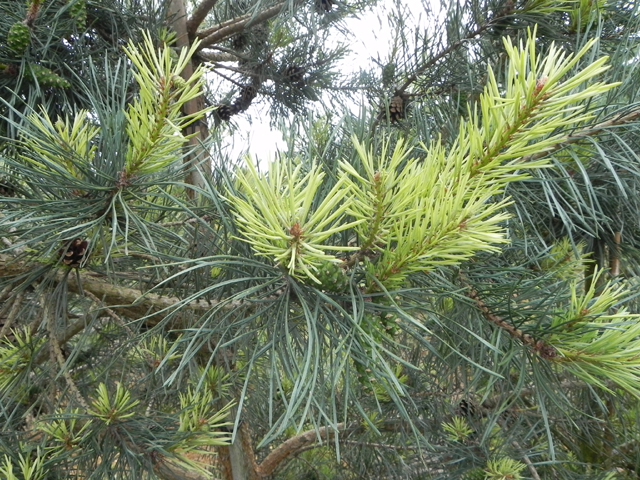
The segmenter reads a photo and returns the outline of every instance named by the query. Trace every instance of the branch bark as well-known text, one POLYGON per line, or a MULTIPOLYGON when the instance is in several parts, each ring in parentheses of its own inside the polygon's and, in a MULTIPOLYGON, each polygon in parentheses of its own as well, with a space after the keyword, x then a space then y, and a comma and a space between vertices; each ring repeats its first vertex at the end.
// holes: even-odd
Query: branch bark
POLYGON ((304 432, 285 441, 272 451, 261 463, 258 467, 258 471, 260 475, 265 476, 271 475, 280 464, 289 457, 301 449, 309 445, 317 443, 318 440, 326 439, 327 441, 333 438, 337 432, 347 430, 346 424, 340 423, 335 426, 335 428, 323 427, 317 430, 315 429, 304 432))
POLYGON ((187 20, 186 25, 186 30, 189 36, 190 37, 194 37, 198 28, 204 20, 207 15, 213 8, 216 4, 218 0, 203 0, 194 10, 191 17, 187 20))
MULTIPOLYGON (((107 306, 115 311, 134 318, 148 316, 147 324, 151 326, 157 324, 163 316, 164 312, 181 303, 181 299, 174 296, 167 296, 145 292, 141 290, 113 284, 101 278, 96 274, 88 272, 80 272, 78 276, 82 287, 86 291, 90 292, 98 298, 107 306)), ((0 254, 0 277, 21 276, 43 266, 43 264, 37 262, 19 261, 12 256, 5 254, 0 254)), ((192 312, 204 312, 214 307, 216 303, 200 300, 195 300, 184 306, 192 312)), ((80 294, 81 290, 75 275, 68 275, 68 287, 70 291, 80 294)), ((61 281, 66 272, 61 267, 54 275, 55 280, 61 281)))
POLYGON ((249 14, 221 23, 213 27, 197 32, 197 37, 203 40, 198 48, 201 49, 219 42, 241 31, 247 26, 261 23, 270 19, 278 15, 285 7, 286 3, 281 2, 255 15, 249 14))
POLYGON ((519 340, 525 345, 537 352, 542 358, 549 359, 553 359, 557 354, 556 348, 542 340, 537 340, 531 335, 522 331, 505 320, 492 312, 480 297, 476 290, 468 284, 468 290, 467 296, 475 302, 478 308, 486 319, 490 322, 509 333, 513 337, 519 340))

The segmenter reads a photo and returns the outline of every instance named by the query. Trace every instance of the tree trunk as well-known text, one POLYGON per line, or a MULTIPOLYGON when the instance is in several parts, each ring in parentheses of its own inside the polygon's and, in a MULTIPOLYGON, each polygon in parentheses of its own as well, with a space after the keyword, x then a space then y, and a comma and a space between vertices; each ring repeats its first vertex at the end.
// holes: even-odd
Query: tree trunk
MULTIPOLYGON (((205 141, 208 135, 208 129, 205 118, 185 128, 183 132, 185 136, 192 135, 187 145, 191 152, 185 159, 184 163, 190 165, 198 165, 199 169, 191 168, 185 179, 186 183, 202 188, 205 184, 204 176, 211 174, 211 165, 208 159, 208 152, 204 147, 205 141)), ((171 0, 169 11, 171 25, 177 36, 176 43, 177 48, 190 47, 191 41, 187 27, 188 20, 184 0, 171 0)), ((184 115, 190 115, 205 108, 204 96, 202 94, 184 105, 184 115)), ((192 76, 196 60, 192 59, 180 75, 186 80, 192 76)), ((189 196, 194 196, 192 191, 189 196)))
POLYGON ((236 434, 235 441, 230 446, 219 447, 218 452, 223 475, 225 480, 261 480, 263 477, 259 475, 251 440, 250 433, 246 423, 242 422, 239 426, 236 434))

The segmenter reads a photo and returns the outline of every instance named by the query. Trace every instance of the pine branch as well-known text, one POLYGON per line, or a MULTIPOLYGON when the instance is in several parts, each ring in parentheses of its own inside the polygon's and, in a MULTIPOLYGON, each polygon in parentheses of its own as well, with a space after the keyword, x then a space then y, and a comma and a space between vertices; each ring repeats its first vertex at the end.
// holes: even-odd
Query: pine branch
MULTIPOLYGON (((420 450, 419 447, 414 447, 398 446, 383 444, 377 444, 365 442, 359 442, 346 440, 345 434, 358 432, 363 429, 363 425, 359 423, 345 424, 347 423, 340 423, 332 427, 322 427, 318 429, 312 429, 301 433, 290 438, 271 451, 258 467, 258 473, 265 477, 272 475, 275 470, 286 460, 292 456, 308 450, 320 447, 325 445, 337 435, 342 436, 337 440, 341 443, 348 443, 366 445, 378 448, 388 448, 402 450, 420 450)), ((376 425, 380 431, 396 432, 398 427, 398 421, 387 417, 381 425, 376 425)))
MULTIPOLYGON (((235 54, 231 53, 220 53, 216 54, 212 52, 201 51, 196 55, 203 61, 215 64, 219 62, 237 62, 239 57, 235 54)), ((223 66, 226 68, 228 66, 223 66)))
POLYGON ((211 11, 218 1, 219 0, 203 0, 194 10, 191 16, 186 23, 186 30, 190 37, 195 36, 197 30, 209 12, 211 11))
POLYGON ((517 13, 512 6, 506 7, 486 22, 482 24, 462 38, 456 41, 440 52, 423 64, 417 67, 413 74, 409 76, 401 86, 396 90, 396 94, 400 95, 404 93, 410 85, 414 83, 418 78, 422 74, 429 68, 433 66, 439 61, 462 46, 499 22, 517 13))
MULTIPOLYGON (((112 310, 133 318, 147 317, 145 322, 149 327, 156 324, 163 318, 164 312, 184 302, 179 298, 174 296, 166 296, 153 293, 149 293, 136 289, 113 284, 100 278, 95 273, 80 272, 79 279, 85 292, 89 292, 96 297, 101 299, 105 305, 109 305, 112 310)), ((34 270, 42 267, 43 263, 35 262, 19 261, 10 255, 0 254, 0 277, 5 277, 25 275, 34 270)), ((181 307, 192 312, 206 312, 216 305, 216 302, 210 302, 202 300, 196 300, 181 307)), ((79 294, 80 288, 76 277, 71 275, 68 279, 68 287, 71 292, 79 294)), ((61 281, 66 272, 61 269, 55 275, 56 281, 61 281)))
POLYGON ((477 291, 472 286, 467 285, 468 291, 467 296, 475 302, 477 307, 482 313, 485 318, 490 322, 509 333, 512 337, 517 339, 522 343, 538 353, 542 358, 549 359, 554 358, 557 353, 555 348, 542 340, 537 340, 531 335, 524 332, 511 324, 499 316, 491 312, 490 308, 486 304, 480 297, 477 291))
POLYGON ((286 2, 281 2, 255 15, 249 14, 221 23, 215 26, 201 31, 196 34, 202 41, 198 48, 200 50, 211 45, 219 42, 241 31, 248 25, 255 25, 266 21, 276 16, 285 9, 286 2))
POLYGON ((426 62, 418 67, 416 69, 395 92, 396 95, 400 95, 406 91, 418 78, 422 74, 429 68, 445 57, 459 48, 466 43, 482 33, 492 26, 493 22, 504 17, 497 17, 473 30, 464 37, 454 42, 446 48, 431 58, 426 62))
POLYGON ((355 427, 353 426, 349 427, 344 423, 340 423, 333 427, 322 427, 318 429, 309 430, 290 438, 271 451, 258 467, 259 474, 265 476, 269 476, 289 457, 305 447, 316 444, 320 440, 330 441, 338 432, 344 432, 355 427))
POLYGON ((512 444, 515 448, 519 450, 522 456, 524 462, 527 466, 531 475, 534 480, 541 480, 541 479, 535 467, 526 453, 525 454, 518 442, 514 441, 513 440, 512 444))
POLYGON ((97 297, 93 293, 89 292, 85 292, 85 295, 93 300, 94 303, 101 306, 102 309, 106 312, 108 316, 114 319, 123 329, 129 335, 133 338, 135 334, 121 318, 111 309, 107 306, 97 297))
POLYGON ((568 135, 553 145, 537 153, 521 157, 520 162, 525 163, 544 158, 566 146, 577 143, 584 139, 592 137, 599 134, 612 127, 622 126, 632 122, 640 118, 640 107, 626 114, 613 118, 590 127, 585 128, 575 133, 568 135))
MULTIPOLYGON (((72 324, 66 328, 64 332, 56 339, 59 345, 65 345, 69 340, 82 331, 87 327, 87 319, 90 315, 90 312, 87 312, 72 324)), ((34 362, 36 364, 40 364, 46 361, 46 357, 47 349, 43 348, 39 354, 35 357, 34 362)), ((34 331, 37 329, 33 328, 30 330, 34 331)))

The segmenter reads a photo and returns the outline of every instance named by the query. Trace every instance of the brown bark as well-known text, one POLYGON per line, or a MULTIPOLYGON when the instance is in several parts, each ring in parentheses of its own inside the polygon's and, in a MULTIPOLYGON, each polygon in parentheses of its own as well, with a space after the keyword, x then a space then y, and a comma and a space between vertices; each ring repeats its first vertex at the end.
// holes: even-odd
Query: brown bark
POLYGON ((234 443, 228 447, 230 463, 232 467, 232 476, 227 480, 259 480, 263 477, 259 474, 251 437, 247 424, 243 422, 239 426, 234 443))
MULTIPOLYGON (((89 272, 80 272, 78 276, 83 290, 90 292, 115 311, 134 318, 151 315, 147 322, 150 326, 155 325, 163 316, 165 311, 179 304, 182 300, 178 297, 161 295, 113 284, 97 274, 89 272)), ((0 254, 0 277, 20 276, 44 266, 40 263, 23 260, 19 261, 12 256, 5 254, 0 254)), ((204 312, 216 305, 203 299, 187 303, 184 308, 197 312, 204 312)), ((68 275, 68 287, 70 291, 79 294, 81 290, 75 275, 68 275)), ((58 268, 53 277, 60 282, 66 272, 64 268, 58 268)))
POLYGON ((614 245, 610 248, 610 259, 609 263, 610 271, 610 275, 613 277, 620 275, 620 252, 621 236, 621 232, 619 231, 614 233, 613 240, 614 245))
MULTIPOLYGON (((211 165, 208 159, 208 153, 203 146, 208 134, 208 128, 205 120, 201 119, 185 128, 183 134, 190 137, 186 148, 190 149, 190 154, 185 157, 184 163, 190 166, 198 165, 199 169, 191 168, 185 179, 185 183, 203 188, 205 184, 205 177, 211 175, 211 165)), ((171 0, 170 8, 171 24, 176 34, 176 47, 181 48, 190 48, 191 42, 187 25, 187 15, 184 0, 171 0)), ((200 95, 186 103, 183 108, 183 113, 188 116, 204 110, 205 106, 204 96, 200 95)), ((192 59, 180 75, 187 81, 193 75, 195 59, 192 59)), ((193 191, 188 194, 193 198, 193 191)))
POLYGON ((285 2, 281 2, 255 15, 249 14, 221 23, 213 27, 197 32, 197 36, 203 40, 199 47, 201 49, 221 41, 243 30, 246 26, 259 24, 276 16, 285 8, 285 2))
POLYGON ((309 430, 293 437, 285 441, 272 451, 261 463, 258 467, 259 474, 265 477, 271 475, 275 470, 279 466, 289 457, 307 446, 315 444, 320 440, 322 442, 332 440, 336 433, 345 429, 345 424, 340 422, 335 428, 323 427, 317 430, 309 430))
POLYGON ((218 0, 203 0, 197 6, 194 10, 191 17, 187 20, 186 25, 186 30, 190 37, 194 37, 197 30, 207 15, 214 7, 218 0))
POLYGON ((231 463, 230 448, 229 446, 222 446, 217 448, 218 454, 218 458, 222 471, 223 476, 224 474, 224 479, 229 479, 233 478, 233 468, 231 463))

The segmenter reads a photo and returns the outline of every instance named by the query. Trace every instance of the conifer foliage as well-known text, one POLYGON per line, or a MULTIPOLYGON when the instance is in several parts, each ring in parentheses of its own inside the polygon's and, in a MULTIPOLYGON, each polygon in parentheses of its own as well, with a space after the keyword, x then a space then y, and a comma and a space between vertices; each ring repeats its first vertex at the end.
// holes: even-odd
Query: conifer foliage
POLYGON ((275 479, 311 478, 512 479, 637 478, 639 469, 640 327, 637 296, 640 169, 635 152, 640 127, 634 49, 640 21, 634 4, 627 2, 455 2, 438 12, 422 7, 442 20, 423 29, 397 1, 398 13, 382 13, 395 33, 389 58, 375 58, 370 69, 350 78, 330 69, 344 50, 326 39, 345 29, 344 19, 376 2, 217 1, 137 3, 33 0, 1 18, 0 287, 0 480, 39 480, 48 478, 275 479), (272 157, 227 158, 221 142, 233 134, 234 120, 268 104, 273 119, 280 119, 287 146, 272 157), (372 102, 355 115, 352 106, 363 90, 372 102))

